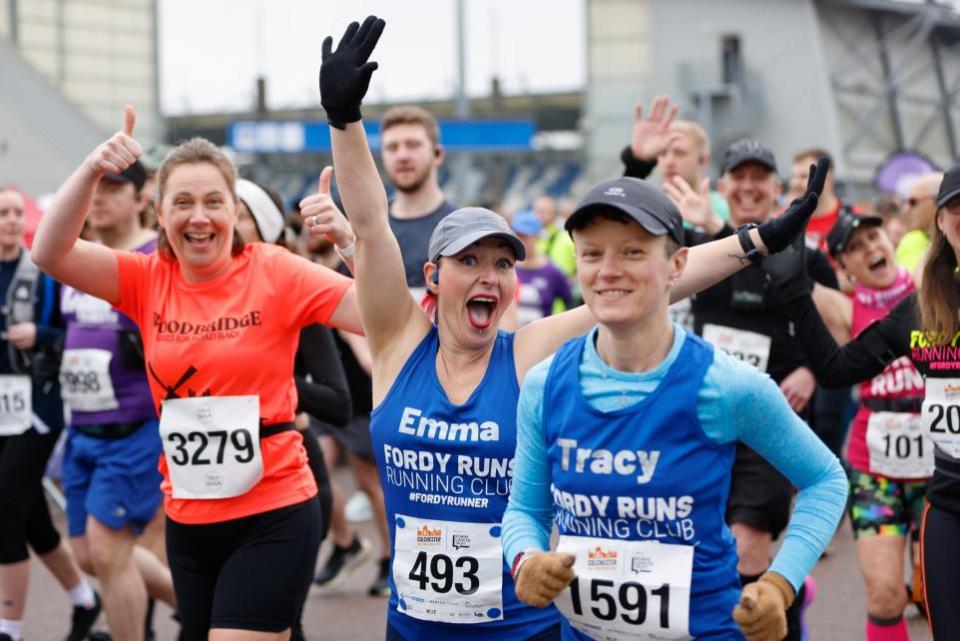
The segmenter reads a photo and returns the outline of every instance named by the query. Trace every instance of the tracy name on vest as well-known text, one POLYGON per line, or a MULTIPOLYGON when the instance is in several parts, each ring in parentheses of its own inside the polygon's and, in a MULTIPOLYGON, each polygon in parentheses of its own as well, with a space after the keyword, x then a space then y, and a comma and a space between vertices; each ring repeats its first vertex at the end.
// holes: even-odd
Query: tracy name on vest
POLYGON ((556 443, 561 449, 561 467, 563 471, 568 471, 572 468, 575 473, 588 473, 600 475, 609 475, 616 474, 624 476, 636 475, 637 484, 644 484, 652 480, 660 455, 660 450, 619 450, 615 452, 605 449, 594 449, 579 447, 575 439, 558 438, 556 443))
POLYGON ((404 408, 398 427, 400 433, 432 440, 470 442, 488 441, 500 441, 500 429, 498 423, 491 421, 450 422, 423 415, 422 410, 408 406, 404 408))

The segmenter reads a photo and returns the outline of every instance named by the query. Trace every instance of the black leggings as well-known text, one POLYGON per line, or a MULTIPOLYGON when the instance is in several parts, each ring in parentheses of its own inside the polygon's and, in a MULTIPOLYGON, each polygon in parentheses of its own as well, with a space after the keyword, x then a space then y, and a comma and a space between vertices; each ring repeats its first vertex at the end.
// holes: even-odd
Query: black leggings
POLYGON ((29 559, 28 544, 39 556, 53 551, 60 544, 60 536, 53 524, 42 488, 42 478, 50 455, 57 441, 60 429, 42 435, 32 428, 20 435, 0 437, 0 531, 0 564, 11 564, 29 559))
POLYGON ((166 519, 166 542, 179 613, 187 641, 206 641, 210 628, 228 628, 266 632, 280 632, 291 627, 311 582, 319 544, 320 516, 319 502, 314 498, 302 503, 251 516, 213 524, 187 525, 166 519))
POLYGON ((927 503, 923 521, 921 535, 921 559, 924 587, 924 603, 928 614, 934 641, 947 641, 955 638, 960 628, 960 611, 957 607, 957 596, 960 592, 960 517, 927 503))

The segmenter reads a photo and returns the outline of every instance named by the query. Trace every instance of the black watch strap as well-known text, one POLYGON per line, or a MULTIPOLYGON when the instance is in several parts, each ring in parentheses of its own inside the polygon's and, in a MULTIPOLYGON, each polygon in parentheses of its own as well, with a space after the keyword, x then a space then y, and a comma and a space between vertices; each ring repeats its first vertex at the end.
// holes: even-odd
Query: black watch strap
POLYGON ((759 265, 765 257, 755 245, 749 234, 750 230, 756 228, 757 224, 746 224, 739 227, 736 232, 741 246, 744 252, 744 257, 754 264, 759 265))

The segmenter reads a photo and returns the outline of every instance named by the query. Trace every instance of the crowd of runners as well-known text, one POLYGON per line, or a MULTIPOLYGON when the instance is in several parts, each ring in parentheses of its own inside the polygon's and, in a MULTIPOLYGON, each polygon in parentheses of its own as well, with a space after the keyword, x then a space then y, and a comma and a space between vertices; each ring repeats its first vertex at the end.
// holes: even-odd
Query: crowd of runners
POLYGON ((390 108, 382 118, 382 165, 396 193, 390 200, 364 134, 361 104, 378 64, 370 60, 385 24, 373 16, 323 43, 318 85, 331 134, 333 165, 291 216, 270 187, 240 178, 228 156, 199 137, 180 144, 155 168, 144 167, 129 105, 120 131, 90 153, 47 206, 29 251, 24 244, 23 197, 11 188, 0 190, 0 470, 0 641, 22 641, 32 550, 68 594, 74 608, 62 638, 85 640, 102 610, 113 641, 151 640, 154 602, 172 607, 187 641, 277 641, 325 638, 301 621, 310 585, 331 589, 376 551, 379 573, 369 593, 388 597, 385 639, 610 640, 670 639, 800 641, 812 570, 847 513, 867 594, 864 640, 907 641, 904 608, 919 604, 937 641, 960 637, 960 453, 960 168, 918 177, 901 204, 846 203, 837 196, 828 153, 812 148, 795 154, 786 191, 775 155, 760 140, 744 139, 724 149, 713 181, 708 135, 664 97, 637 109, 621 176, 586 188, 576 203, 537 197, 528 210, 500 212, 450 203, 437 182, 444 155, 435 119, 416 106, 390 108), (352 530, 346 493, 333 480, 333 467, 347 456, 379 535, 375 546, 352 530), (66 502, 68 545, 54 526, 42 485, 50 457, 65 430, 60 477, 66 502), (329 536, 331 552, 318 568, 318 550, 329 536))

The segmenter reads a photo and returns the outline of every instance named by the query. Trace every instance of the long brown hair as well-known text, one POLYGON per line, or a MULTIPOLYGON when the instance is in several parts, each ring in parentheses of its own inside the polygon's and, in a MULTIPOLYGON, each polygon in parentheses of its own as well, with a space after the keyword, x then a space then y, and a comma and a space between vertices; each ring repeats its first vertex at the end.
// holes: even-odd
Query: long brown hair
MULTIPOLYGON (((938 225, 934 225, 926 260, 922 273, 921 291, 918 296, 918 303, 922 327, 926 335, 927 340, 934 344, 950 343, 960 330, 960 294, 958 294, 957 255, 938 225)), ((937 221, 946 214, 942 207, 937 214, 937 221)))
MULTIPOLYGON (((205 163, 213 166, 221 173, 227 184, 232 198, 236 201, 236 190, 237 172, 233 163, 222 151, 205 138, 195 137, 175 147, 165 158, 157 171, 157 209, 161 207, 168 178, 174 169, 180 165, 205 163)), ((161 225, 158 230, 157 249, 161 257, 170 260, 176 259, 164 229, 161 225)), ((243 251, 245 243, 234 227, 231 252, 235 256, 243 251)))

